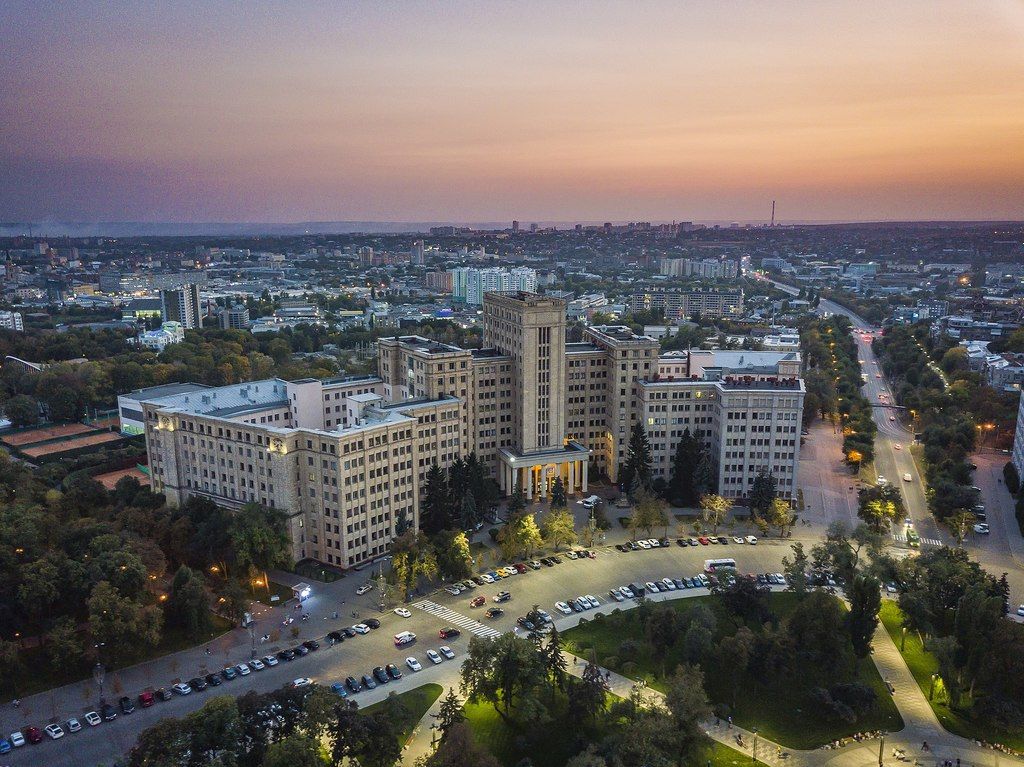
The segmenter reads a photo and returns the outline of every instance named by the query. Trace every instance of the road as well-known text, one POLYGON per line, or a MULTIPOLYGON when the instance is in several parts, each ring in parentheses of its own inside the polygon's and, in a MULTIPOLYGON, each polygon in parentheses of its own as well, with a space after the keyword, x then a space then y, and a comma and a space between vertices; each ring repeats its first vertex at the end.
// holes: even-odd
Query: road
MULTIPOLYGON (((982 451, 972 457, 976 465, 975 480, 987 509, 991 533, 987 535, 968 532, 964 547, 986 570, 998 577, 1005 572, 1010 585, 1012 614, 1018 605, 1024 604, 1024 542, 1013 514, 1013 500, 1001 481, 1002 467, 1008 459, 1004 454, 982 451)), ((902 410, 875 406, 872 411, 878 431, 875 443, 875 471, 901 488, 908 513, 924 547, 936 545, 955 545, 952 536, 937 523, 928 511, 924 479, 909 448, 914 442, 914 433, 905 425, 909 416, 902 410), (906 474, 910 475, 911 481, 903 481, 906 474)), ((822 299, 817 310, 825 315, 837 314, 848 317, 852 324, 862 370, 868 377, 861 391, 873 405, 883 404, 879 394, 886 394, 885 402, 893 403, 892 393, 871 347, 871 337, 863 338, 864 330, 877 335, 878 331, 855 314, 834 302, 822 299)), ((836 495, 851 485, 838 478, 832 481, 830 491, 836 495)), ((800 291, 782 283, 772 282, 778 288, 795 296, 800 291)), ((905 546, 903 531, 896 530, 894 544, 905 546)), ((804 479, 804 466, 801 466, 801 484, 804 479)))
MULTIPOLYGON (((377 701, 393 690, 402 691, 429 681, 439 681, 443 669, 461 663, 471 633, 465 629, 459 638, 443 642, 436 637, 440 628, 474 619, 500 632, 513 630, 515 619, 537 604, 557 616, 553 602, 582 594, 594 594, 604 603, 609 589, 635 580, 692 575, 702 571, 705 558, 733 556, 743 572, 780 572, 782 558, 790 552, 789 541, 762 539, 758 546, 741 545, 669 548, 623 554, 610 547, 598 549, 596 560, 563 560, 563 564, 522 575, 455 597, 442 592, 412 600, 413 604, 425 599, 461 617, 441 617, 409 604, 413 616, 406 619, 389 612, 379 615, 382 628, 331 648, 322 643, 321 649, 306 656, 224 684, 218 688, 162 702, 94 728, 86 728, 55 743, 46 738, 42 744, 20 748, 3 758, 13 767, 93 767, 109 765, 128 751, 140 732, 167 716, 181 717, 199 708, 213 693, 240 695, 249 690, 270 691, 304 675, 324 684, 371 672, 374 666, 397 663, 406 675, 402 680, 354 696, 361 706, 377 701), (513 596, 503 617, 492 622, 481 616, 485 608, 469 608, 472 595, 492 596, 499 590, 509 590, 513 596), (449 644, 458 657, 433 669, 424 655, 427 649, 449 644), (392 636, 403 629, 417 633, 417 642, 408 648, 394 648, 392 636), (417 674, 408 673, 403 660, 410 655, 419 658, 425 670, 417 674)), ((94 703, 59 690, 26 698, 18 710, 6 705, 0 713, 0 732, 8 733, 32 723, 41 727, 53 719, 62 721, 96 707, 94 703)), ((354 622, 321 618, 332 606, 323 598, 301 639, 354 622)), ((234 664, 249 659, 249 651, 240 643, 227 660, 234 664)), ((293 645, 290 641, 260 646, 261 654, 293 645)), ((187 680, 200 670, 182 667, 177 675, 187 680)), ((142 690, 125 687, 123 693, 135 697, 142 690)), ((344 589, 354 589, 357 582, 348 578, 344 589)), ((360 612, 361 619, 372 615, 364 606, 360 612)), ((220 656, 210 669, 225 665, 220 656)), ((375 595, 363 596, 368 606, 375 595)), ((169 684, 170 678, 152 683, 169 684)))

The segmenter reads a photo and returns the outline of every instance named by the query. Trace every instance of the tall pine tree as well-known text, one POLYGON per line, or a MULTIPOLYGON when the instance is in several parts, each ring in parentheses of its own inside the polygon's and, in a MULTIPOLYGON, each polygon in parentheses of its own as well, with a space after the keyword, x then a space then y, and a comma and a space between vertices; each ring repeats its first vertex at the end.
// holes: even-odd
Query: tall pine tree
POLYGON ((693 488, 693 479, 700 452, 700 445, 687 427, 677 445, 671 468, 668 490, 670 500, 675 504, 688 507, 695 505, 699 497, 695 495, 693 488))
POLYGON ((634 423, 631 433, 627 451, 627 458, 620 477, 623 486, 628 489, 631 494, 637 490, 649 490, 651 486, 651 446, 641 421, 637 419, 634 423))
POLYGON ((443 530, 449 529, 452 521, 451 517, 450 500, 446 478, 444 473, 435 462, 431 466, 427 473, 421 494, 420 509, 420 529, 430 537, 443 530))

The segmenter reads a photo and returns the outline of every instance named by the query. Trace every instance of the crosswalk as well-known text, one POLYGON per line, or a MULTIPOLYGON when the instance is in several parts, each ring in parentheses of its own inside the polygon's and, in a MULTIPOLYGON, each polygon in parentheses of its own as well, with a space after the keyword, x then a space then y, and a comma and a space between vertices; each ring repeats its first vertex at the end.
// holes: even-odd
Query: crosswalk
MULTIPOLYGON (((937 539, 921 537, 919 543, 940 547, 944 545, 942 541, 937 539)), ((907 536, 900 534, 893 534, 892 538, 895 542, 906 544, 907 542, 907 536)))
POLYGON ((446 623, 453 625, 477 635, 487 638, 496 638, 500 636, 500 632, 477 621, 429 600, 423 600, 412 604, 413 607, 420 609, 441 619, 446 623))

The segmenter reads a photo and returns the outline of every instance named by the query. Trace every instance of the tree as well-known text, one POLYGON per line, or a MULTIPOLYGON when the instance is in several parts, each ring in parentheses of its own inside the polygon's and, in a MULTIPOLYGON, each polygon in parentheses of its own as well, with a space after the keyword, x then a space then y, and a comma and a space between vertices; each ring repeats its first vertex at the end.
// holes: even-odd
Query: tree
POLYGON ((632 429, 627 449, 627 458, 621 474, 621 481, 623 486, 631 490, 635 487, 639 489, 650 490, 652 477, 651 470, 652 456, 650 443, 641 421, 636 419, 632 429))
POLYGON ((262 767, 327 767, 328 763, 323 755, 319 744, 314 738, 300 734, 293 734, 276 743, 269 745, 262 762, 262 767))
POLYGON ((766 515, 772 501, 776 497, 777 483, 773 474, 762 471, 755 476, 750 493, 750 507, 753 514, 762 517, 766 515))
POLYGON ((438 562, 425 535, 409 530, 399 538, 394 539, 391 544, 392 558, 392 567, 391 576, 397 586, 401 598, 408 602, 414 590, 423 579, 429 580, 435 578, 439 572, 438 562))
POLYGON ((665 694, 665 704, 678 737, 678 764, 696 764, 709 740, 700 725, 712 715, 704 685, 704 674, 698 665, 679 666, 669 681, 665 694))
POLYGON ((423 759, 422 763, 417 761, 415 767, 500 767, 500 762, 485 748, 476 743, 470 728, 465 722, 459 722, 450 728, 434 753, 423 759))
POLYGON ((570 715, 574 721, 594 721, 604 709, 608 686, 601 670, 592 656, 585 665, 582 676, 582 681, 570 683, 567 692, 570 715))
POLYGON ((191 734, 184 726, 183 720, 172 718, 165 718, 146 729, 139 735, 129 754, 128 763, 130 767, 175 767, 189 764, 191 753, 191 734))
POLYGON ((881 605, 881 594, 880 583, 876 578, 859 573, 854 579, 848 594, 850 602, 850 610, 846 617, 846 623, 855 657, 864 659, 870 652, 872 639, 878 624, 878 615, 881 605))
POLYGON ((962 546, 965 537, 972 524, 976 521, 972 512, 965 509, 957 509, 943 520, 956 540, 958 546, 962 546))
POLYGON ((509 561, 521 556, 530 557, 536 549, 542 545, 543 539, 540 530, 532 513, 522 513, 512 517, 500 531, 498 539, 504 558, 509 561))
POLYGON ((47 655, 53 667, 63 674, 67 675, 80 667, 84 654, 84 648, 73 619, 66 616, 59 619, 46 637, 46 647, 47 655))
POLYGON ((429 536, 433 536, 443 530, 451 528, 451 503, 448 486, 444 473, 434 462, 427 472, 421 493, 420 510, 420 529, 429 536))
POLYGON ((565 488, 561 477, 557 477, 552 485, 551 494, 550 506, 552 510, 559 508, 567 508, 567 502, 565 488))
POLYGON ((107 654, 116 658, 126 657, 141 644, 154 647, 159 643, 162 625, 162 614, 158 608, 152 606, 146 607, 121 595, 108 581, 100 581, 93 589, 87 603, 88 608, 90 633, 96 642, 105 644, 107 654))
POLYGON ((509 498, 506 509, 507 513, 507 520, 510 521, 522 511, 526 508, 527 503, 524 489, 521 484, 516 484, 512 494, 509 498))
POLYGON ((692 482, 692 492, 694 498, 698 498, 706 494, 713 492, 716 488, 716 480, 713 461, 710 455, 707 451, 702 451, 695 467, 692 482))
POLYGON ((460 522, 462 530, 472 530, 479 520, 480 516, 478 510, 475 496, 472 490, 467 490, 463 496, 460 513, 460 522))
POLYGON ((451 687, 445 697, 442 701, 436 716, 442 739, 448 734, 452 727, 459 724, 465 720, 465 715, 463 711, 463 703, 456 694, 454 687, 451 687))
POLYGON ((547 710, 539 700, 539 691, 544 687, 546 675, 544 663, 532 642, 506 632, 495 639, 486 639, 476 636, 470 638, 467 660, 462 665, 463 690, 471 702, 487 701, 505 720, 512 719, 514 709, 523 720, 536 724, 547 719, 547 710))
POLYGON ((721 597, 723 605, 734 615, 744 621, 748 621, 760 624, 769 619, 771 615, 768 599, 770 588, 759 584, 752 576, 737 577, 727 585, 721 585, 713 586, 713 592, 721 597))
POLYGON ((769 505, 765 516, 765 520, 770 526, 778 528, 780 537, 784 537, 787 529, 793 524, 795 517, 789 503, 780 498, 774 498, 769 505))
POLYGON ((635 496, 635 503, 631 517, 630 527, 635 539, 637 530, 644 530, 649 537, 655 527, 664 527, 667 535, 669 519, 666 503, 653 494, 642 490, 635 496))
POLYGON ((266 583, 266 570, 276 567, 288 567, 291 563, 291 545, 284 513, 280 510, 267 507, 257 503, 248 503, 234 515, 231 522, 230 533, 230 540, 234 550, 237 565, 245 571, 252 567, 263 572, 266 583))
POLYGON ((173 578, 165 608, 165 614, 168 624, 184 629, 189 638, 196 641, 209 631, 212 625, 205 585, 200 575, 183 564, 173 578))
POLYGON ((660 605, 651 612, 644 625, 644 632, 647 640, 654 652, 655 656, 662 659, 662 671, 664 675, 664 663, 669 651, 674 645, 678 635, 677 626, 677 611, 669 605, 660 605))
POLYGON ((473 560, 469 541, 465 532, 452 530, 440 532, 434 542, 438 569, 442 577, 452 580, 459 580, 471 576, 473 560))
POLYGON ((785 556, 782 562, 787 584, 787 589, 802 597, 807 593, 808 585, 808 558, 800 541, 792 545, 793 556, 792 560, 785 556))
POLYGON ((552 689, 564 690, 567 677, 567 662, 562 652, 562 645, 558 629, 552 626, 547 643, 542 652, 542 658, 545 671, 552 684, 552 689))
POLYGON ((732 505, 730 501, 717 494, 707 494, 700 497, 700 505, 702 512, 702 518, 705 524, 711 526, 714 533, 717 534, 718 527, 722 522, 732 505))
POLYGON ((20 428, 35 425, 39 419, 39 403, 34 399, 26 395, 17 395, 6 401, 3 407, 5 414, 15 428, 20 428))
POLYGON ((577 540, 577 535, 575 531, 575 520, 572 514, 563 506, 556 506, 553 501, 552 507, 545 517, 542 524, 542 530, 544 541, 557 550, 563 544, 574 544, 577 540))
POLYGON ((693 484, 694 470, 701 456, 700 445, 687 427, 677 444, 670 471, 669 488, 669 498, 675 504, 686 507, 692 506, 697 498, 693 491, 693 484))

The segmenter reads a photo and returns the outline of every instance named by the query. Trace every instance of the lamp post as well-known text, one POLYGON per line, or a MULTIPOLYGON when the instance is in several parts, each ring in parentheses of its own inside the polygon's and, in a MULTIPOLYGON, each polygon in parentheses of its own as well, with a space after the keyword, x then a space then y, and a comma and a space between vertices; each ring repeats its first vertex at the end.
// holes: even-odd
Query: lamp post
POLYGON ((433 722, 430 724, 431 736, 431 746, 432 750, 436 750, 437 742, 437 734, 438 728, 437 723, 433 722))
POLYGON ((900 649, 902 653, 905 649, 905 644, 907 632, 907 627, 903 625, 901 633, 901 645, 900 649))
POLYGON ((936 673, 932 673, 930 677, 930 686, 929 693, 928 697, 930 701, 933 700, 936 679, 940 676, 936 673))
POLYGON ((93 668, 93 677, 99 688, 100 705, 102 706, 104 700, 103 693, 103 689, 105 678, 105 668, 102 663, 97 661, 93 668))
POLYGON ((752 749, 752 759, 753 765, 757 763, 758 732, 758 730, 756 727, 752 729, 753 736, 752 749))
POLYGON ((879 767, 883 767, 883 758, 885 742, 885 737, 887 733, 883 731, 881 734, 879 748, 878 757, 878 761, 879 767))
POLYGON ((256 655, 256 622, 254 621, 249 624, 248 629, 251 641, 251 659, 255 659, 256 655))
POLYGON ((377 579, 377 584, 379 596, 379 609, 381 613, 385 612, 387 591, 387 582, 383 572, 383 560, 380 564, 379 573, 377 579))

